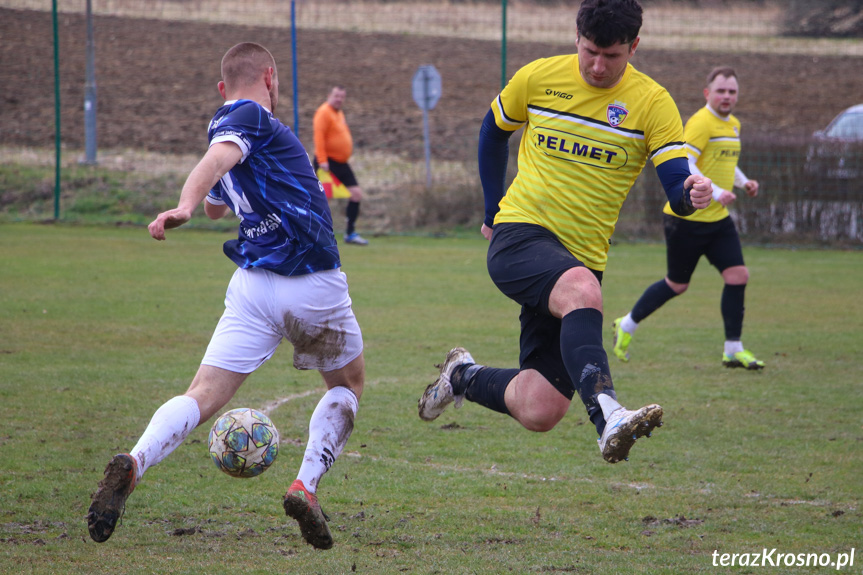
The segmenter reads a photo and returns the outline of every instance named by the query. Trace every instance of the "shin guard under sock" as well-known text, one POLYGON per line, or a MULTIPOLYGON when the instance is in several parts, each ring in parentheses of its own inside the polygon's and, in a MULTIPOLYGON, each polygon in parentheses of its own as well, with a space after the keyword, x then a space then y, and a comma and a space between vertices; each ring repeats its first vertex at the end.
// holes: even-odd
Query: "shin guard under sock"
POLYGON ((505 392, 508 385, 519 372, 519 369, 506 369, 472 365, 467 367, 480 367, 472 374, 468 374, 467 385, 464 392, 465 398, 497 412, 510 415, 505 402, 505 392))
POLYGON ((674 292, 664 279, 663 279, 649 286, 643 293, 630 312, 631 319, 638 324, 678 294, 674 292))
POLYGON ((297 479, 301 480, 309 492, 315 493, 320 480, 342 452, 354 428, 354 421, 358 408, 358 398, 348 387, 337 386, 327 391, 316 406, 309 423, 309 438, 297 479))
POLYGON ((153 415, 150 422, 137 443, 129 453, 137 460, 137 480, 141 479, 145 471, 150 467, 157 464, 177 448, 198 425, 200 418, 200 411, 196 400, 186 395, 181 395, 173 398, 164 403, 153 415))
POLYGON ((595 397, 600 393, 605 393, 616 399, 610 372, 607 356, 602 344, 602 312, 593 308, 582 308, 569 313, 561 319, 561 352, 564 364, 578 394, 585 406, 589 417, 601 436, 605 423, 601 408, 595 397))
POLYGON ((725 335, 726 340, 733 341, 738 341, 741 339, 744 314, 744 299, 746 284, 740 285, 730 285, 726 284, 723 289, 721 300, 721 313, 724 321, 725 335))

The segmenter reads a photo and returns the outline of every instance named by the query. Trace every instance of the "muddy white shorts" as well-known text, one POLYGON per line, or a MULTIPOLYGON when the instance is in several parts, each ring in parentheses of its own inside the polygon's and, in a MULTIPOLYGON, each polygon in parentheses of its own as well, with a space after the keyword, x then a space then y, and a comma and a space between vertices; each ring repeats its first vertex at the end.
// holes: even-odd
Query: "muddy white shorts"
POLYGON ((282 276, 264 269, 236 269, 229 284, 225 301, 225 310, 217 326, 201 363, 239 373, 251 373, 271 357, 284 337, 294 348, 293 363, 295 368, 330 371, 342 368, 362 354, 363 344, 361 331, 353 313, 345 274, 338 269, 297 276, 282 276))

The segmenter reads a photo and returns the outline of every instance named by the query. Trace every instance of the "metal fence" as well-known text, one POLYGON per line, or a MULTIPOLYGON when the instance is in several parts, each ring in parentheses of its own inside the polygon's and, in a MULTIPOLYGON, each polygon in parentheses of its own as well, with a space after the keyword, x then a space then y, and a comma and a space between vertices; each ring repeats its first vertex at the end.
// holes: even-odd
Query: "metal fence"
MULTIPOLYGON (((578 2, 524 1, 520 2, 276 0, 92 0, 96 60, 98 167, 140 174, 185 174, 204 150, 206 124, 218 104, 219 59, 229 45, 244 40, 260 41, 277 56, 282 89, 282 117, 311 149, 311 117, 334 82, 348 87, 346 112, 356 145, 352 162, 368 198, 361 223, 382 232, 451 224, 475 225, 480 221, 482 204, 475 159, 478 125, 506 78, 532 59, 573 51, 578 2), (421 112, 411 99, 411 78, 418 66, 432 64, 442 73, 443 95, 430 117, 433 187, 426 187, 421 112)), ((851 144, 820 141, 813 136, 845 108, 863 101, 863 39, 846 23, 860 20, 859 14, 841 12, 850 0, 821 3, 819 26, 814 32, 808 4, 796 1, 646 1, 641 45, 633 63, 669 90, 685 119, 703 105, 703 77, 716 64, 735 66, 741 80, 741 99, 736 114, 743 122, 741 169, 762 183, 762 194, 757 200, 741 200, 735 210, 742 234, 753 240, 775 242, 817 241, 837 245, 863 244, 863 152, 851 144)), ((0 79, 5 90, 0 113, 0 165, 54 164, 54 97, 51 6, 43 0, 0 0, 0 79)), ((59 4, 58 31, 62 166, 77 165, 85 156, 86 0, 65 0, 59 4)), ((628 198, 617 229, 620 236, 659 238, 663 194, 649 166, 628 198)), ((71 190, 63 190, 64 202, 74 202, 71 190)))

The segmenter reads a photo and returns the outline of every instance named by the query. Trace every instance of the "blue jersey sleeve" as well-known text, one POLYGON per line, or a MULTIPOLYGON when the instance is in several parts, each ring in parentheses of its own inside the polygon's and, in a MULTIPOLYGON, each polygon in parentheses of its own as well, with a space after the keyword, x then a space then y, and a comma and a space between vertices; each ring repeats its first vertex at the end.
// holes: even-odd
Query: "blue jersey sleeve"
POLYGON ((273 137, 272 125, 269 119, 269 113, 263 108, 247 100, 237 100, 229 105, 222 115, 219 123, 211 127, 210 134, 210 145, 220 142, 230 141, 236 144, 241 150, 243 154, 240 163, 244 162, 248 156, 267 144, 273 137))
POLYGON ((503 130, 496 125, 493 112, 489 110, 484 119, 480 129, 478 149, 478 161, 480 178, 483 190, 485 209, 484 224, 489 227, 493 226, 494 218, 499 209, 499 204, 504 195, 505 182, 509 152, 509 139, 514 132, 503 130))
POLYGON ((683 158, 673 158, 657 166, 656 169, 659 179, 663 186, 671 208, 674 213, 681 216, 687 216, 693 214, 696 210, 693 206, 690 197, 690 189, 684 189, 685 180, 691 175, 687 159, 683 158))
POLYGON ((213 187, 209 192, 207 196, 207 200, 212 204, 221 205, 225 204, 224 200, 222 200, 220 189, 217 187, 213 187))

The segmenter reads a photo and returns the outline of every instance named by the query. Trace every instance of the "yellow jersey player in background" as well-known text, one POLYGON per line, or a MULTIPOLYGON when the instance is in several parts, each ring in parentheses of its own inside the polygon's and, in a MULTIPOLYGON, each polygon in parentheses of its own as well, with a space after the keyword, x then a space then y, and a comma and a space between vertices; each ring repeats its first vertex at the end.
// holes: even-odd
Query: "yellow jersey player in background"
POLYGON ((634 441, 661 425, 662 407, 653 404, 631 411, 618 404, 602 339, 602 279, 611 237, 624 199, 648 160, 654 163, 674 212, 687 216, 710 204, 711 182, 704 176, 690 174, 683 142, 683 128, 678 110, 667 91, 628 63, 638 47, 643 10, 637 0, 584 0, 577 15, 577 54, 540 59, 520 69, 492 104, 481 126, 478 155, 486 212, 481 231, 490 242, 487 260, 489 275, 502 292, 522 306, 519 368, 503 369, 479 365, 463 347, 452 348, 441 367, 438 379, 428 387, 418 402, 421 419, 434 420, 453 401, 457 407, 466 399, 510 416, 530 431, 549 431, 563 418, 577 392, 597 430, 600 453, 611 464, 627 458, 634 441), (504 190, 509 137, 524 127, 518 157, 518 174, 508 190, 504 190))
POLYGON ((628 349, 636 329, 643 320, 672 298, 685 292, 702 254, 721 273, 724 283, 721 299, 721 311, 724 323, 725 341, 722 363, 728 367, 742 367, 752 370, 762 369, 765 364, 742 346, 741 340, 744 312, 744 294, 749 276, 736 227, 726 207, 737 199, 732 190, 736 185, 752 197, 758 196, 759 182, 747 178, 737 165, 740 154, 740 122, 732 113, 737 103, 739 87, 735 71, 729 67, 717 67, 709 73, 704 91, 707 105, 692 116, 686 124, 684 132, 691 171, 709 176, 713 183, 712 201, 709 207, 687 216, 676 215, 668 203, 664 209, 664 224, 667 248, 667 274, 665 278, 649 286, 628 314, 614 322, 614 353, 620 360, 629 361, 628 349))

